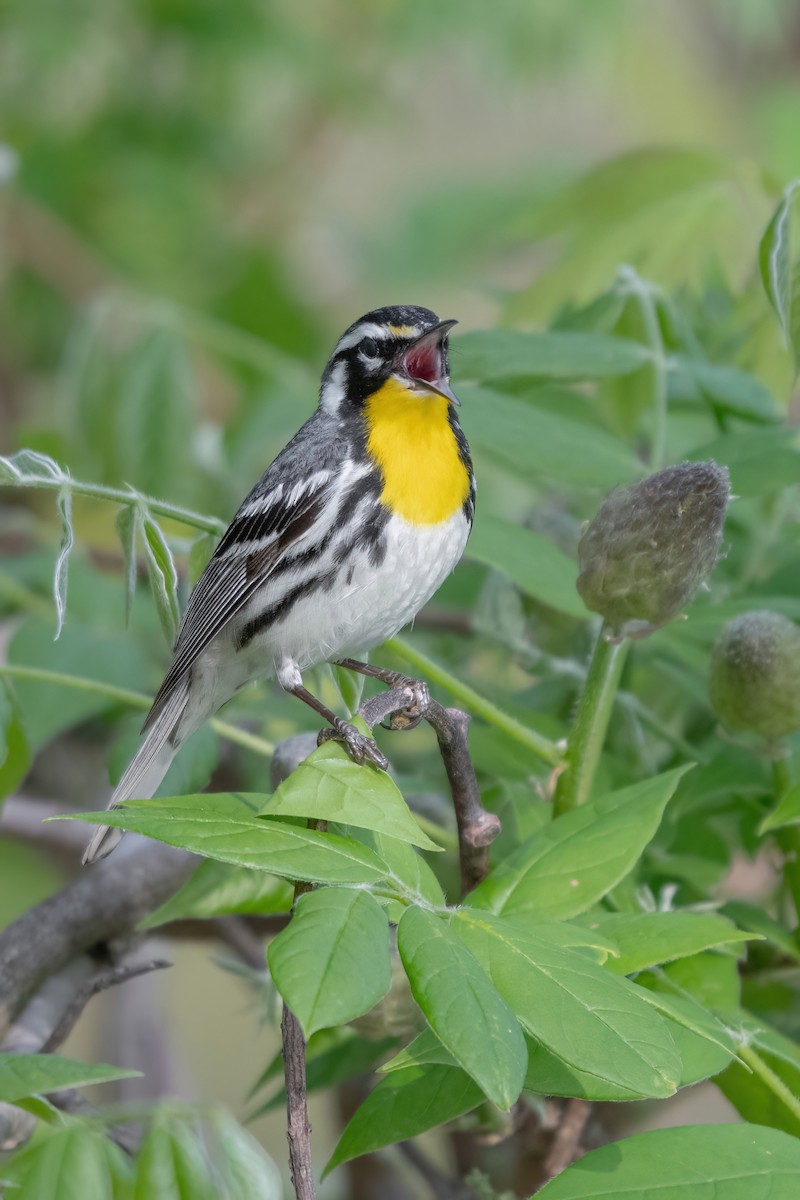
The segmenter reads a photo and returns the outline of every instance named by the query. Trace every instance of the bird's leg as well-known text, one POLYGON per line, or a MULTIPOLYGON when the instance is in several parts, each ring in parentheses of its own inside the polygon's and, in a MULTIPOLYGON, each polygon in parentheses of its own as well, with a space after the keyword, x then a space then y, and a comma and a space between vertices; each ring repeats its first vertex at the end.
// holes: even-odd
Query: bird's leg
POLYGON ((332 730, 322 730, 318 738, 318 745, 332 737, 343 742, 352 758, 359 764, 367 760, 382 770, 388 770, 388 761, 373 739, 360 732, 355 726, 339 717, 328 708, 301 684, 295 684, 285 689, 310 707, 330 724, 332 730))
POLYGON ((377 666, 351 658, 346 658, 337 661, 336 665, 371 678, 376 678, 390 688, 407 687, 413 695, 413 701, 408 707, 392 715, 389 720, 388 728, 395 730, 407 730, 416 727, 425 716, 430 703, 430 696, 427 684, 423 681, 412 679, 399 672, 377 666))

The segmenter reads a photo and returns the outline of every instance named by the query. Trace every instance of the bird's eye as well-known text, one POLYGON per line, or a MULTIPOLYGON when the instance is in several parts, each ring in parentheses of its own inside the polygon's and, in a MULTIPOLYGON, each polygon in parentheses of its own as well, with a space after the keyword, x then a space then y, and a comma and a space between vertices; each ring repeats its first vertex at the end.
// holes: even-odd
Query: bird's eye
POLYGON ((373 338, 367 337, 361 342, 361 350, 368 358, 375 358, 379 356, 379 349, 377 341, 373 338))

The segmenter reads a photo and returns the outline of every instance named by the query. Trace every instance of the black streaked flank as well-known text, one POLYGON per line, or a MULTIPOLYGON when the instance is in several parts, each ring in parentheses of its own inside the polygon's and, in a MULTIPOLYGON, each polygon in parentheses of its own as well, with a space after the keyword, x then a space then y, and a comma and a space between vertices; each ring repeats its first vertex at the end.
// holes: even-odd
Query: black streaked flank
POLYGON ((236 649, 240 651, 246 648, 253 639, 286 616, 296 602, 320 590, 326 591, 331 588, 340 569, 335 567, 328 571, 308 579, 291 590, 276 604, 267 609, 247 623, 238 634, 236 649))

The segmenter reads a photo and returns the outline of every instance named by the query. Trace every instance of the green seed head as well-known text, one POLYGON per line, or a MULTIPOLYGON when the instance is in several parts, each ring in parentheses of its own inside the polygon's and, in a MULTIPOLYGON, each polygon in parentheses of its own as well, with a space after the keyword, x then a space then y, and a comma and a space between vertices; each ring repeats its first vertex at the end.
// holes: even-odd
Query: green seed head
POLYGON ((753 731, 772 743, 800 729, 800 629, 789 619, 772 611, 762 610, 745 613, 727 623, 717 639, 712 654, 709 690, 711 703, 722 724, 732 732, 753 731))
POLYGON ((728 470, 710 461, 669 467, 637 483, 611 492, 583 533, 579 545, 580 574, 576 586, 588 609, 600 613, 617 636, 646 634, 668 622, 690 600, 719 558, 725 514, 730 494, 728 470))

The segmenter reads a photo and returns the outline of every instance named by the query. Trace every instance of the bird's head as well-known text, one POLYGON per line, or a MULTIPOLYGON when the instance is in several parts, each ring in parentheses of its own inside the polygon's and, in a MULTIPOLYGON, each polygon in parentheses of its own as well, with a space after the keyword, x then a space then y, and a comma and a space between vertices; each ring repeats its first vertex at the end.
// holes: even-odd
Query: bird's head
POLYGON ((351 325, 341 337, 323 372, 320 395, 320 406, 331 413, 342 413, 363 407, 369 398, 392 379, 408 392, 420 395, 440 395, 455 405, 459 403, 449 386, 448 335, 456 320, 441 321, 431 310, 415 306, 389 306, 372 311, 351 325))

